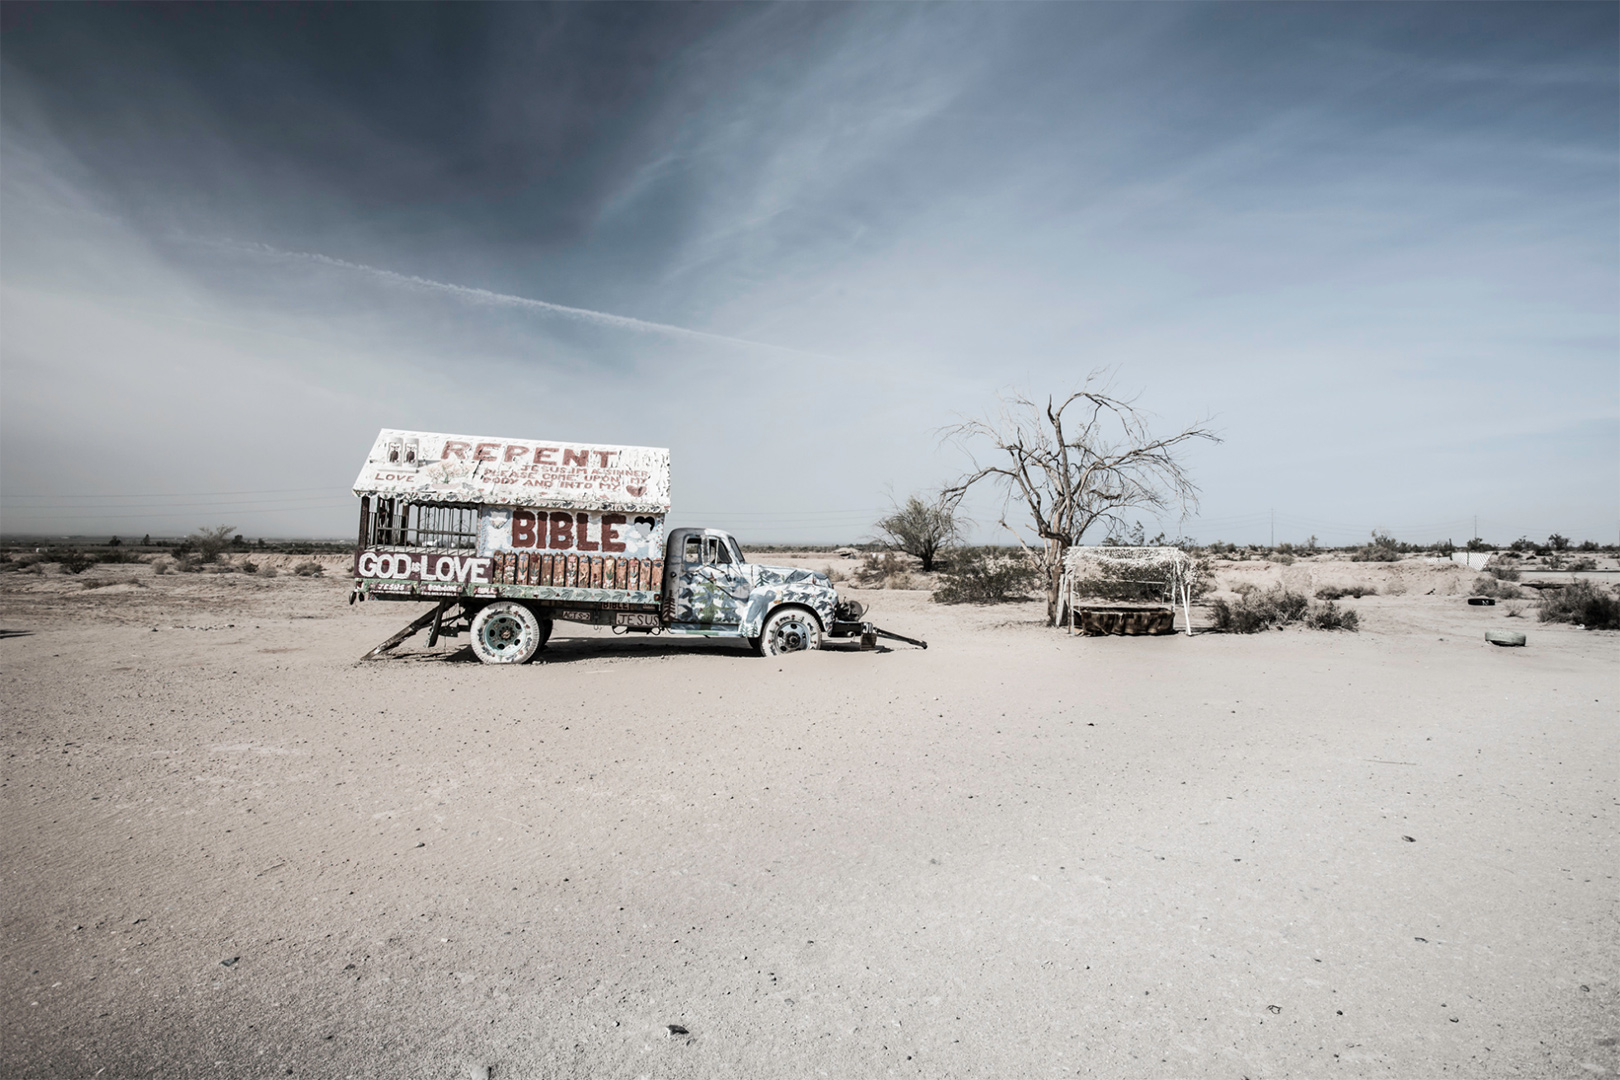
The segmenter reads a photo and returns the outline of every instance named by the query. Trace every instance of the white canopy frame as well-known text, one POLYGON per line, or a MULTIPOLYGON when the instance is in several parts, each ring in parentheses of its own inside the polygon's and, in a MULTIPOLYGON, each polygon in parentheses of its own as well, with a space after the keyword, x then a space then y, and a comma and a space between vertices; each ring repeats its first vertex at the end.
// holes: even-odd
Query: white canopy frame
POLYGON ((1113 580, 1134 581, 1146 584, 1169 584, 1172 610, 1179 599, 1182 606, 1188 637, 1193 635, 1190 607, 1191 592, 1199 577, 1197 562, 1182 549, 1165 546, 1073 546, 1065 554, 1063 575, 1060 585, 1060 617, 1066 620, 1072 633, 1076 590, 1080 580, 1091 575, 1087 572, 1104 566, 1127 569, 1161 568, 1167 572, 1168 582, 1161 578, 1149 579, 1117 578, 1113 580))

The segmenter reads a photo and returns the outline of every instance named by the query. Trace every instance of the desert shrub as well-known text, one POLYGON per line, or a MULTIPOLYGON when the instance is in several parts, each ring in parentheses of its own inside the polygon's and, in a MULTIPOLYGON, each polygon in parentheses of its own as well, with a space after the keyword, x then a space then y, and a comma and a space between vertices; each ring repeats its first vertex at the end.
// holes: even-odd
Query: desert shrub
POLYGON ((908 572, 909 565, 902 556, 892 551, 867 553, 855 571, 855 579, 863 585, 882 588, 889 577, 908 572))
POLYGON ((1349 609, 1342 609, 1331 600, 1311 606, 1304 618, 1305 625, 1309 628, 1319 630, 1343 630, 1353 632, 1359 631, 1359 617, 1356 611, 1349 609))
POLYGON ((1560 589, 1543 591, 1539 601, 1538 619, 1543 622, 1560 622, 1577 624, 1587 629, 1620 629, 1620 600, 1587 581, 1577 581, 1560 589))
POLYGON ((1357 584, 1344 586, 1325 586, 1315 591, 1315 599, 1329 601, 1350 597, 1359 599, 1364 596, 1377 595, 1378 591, 1375 586, 1357 584))
POLYGON ((166 575, 172 572, 170 564, 162 561, 152 563, 154 575, 166 575))
POLYGON ((317 561, 312 559, 293 567, 293 574, 302 577, 317 577, 322 575, 324 567, 317 561))
POLYGON ((953 508, 942 500, 927 502, 913 494, 903 506, 894 506, 891 513, 880 520, 876 525, 894 548, 921 559, 921 570, 926 573, 935 569, 935 560, 940 551, 955 539, 958 529, 953 508))
POLYGON ((59 552, 52 553, 51 560, 59 562, 62 572, 77 575, 96 563, 95 557, 77 549, 70 549, 59 552))
POLYGON ((1572 572, 1579 572, 1594 571, 1597 565, 1595 560, 1590 558, 1579 558, 1570 563, 1568 569, 1572 572))
POLYGON ((1491 575, 1482 575, 1473 582, 1472 595, 1503 599, 1522 599, 1525 593, 1519 586, 1491 575))
POLYGON ((1358 619, 1353 611, 1342 611, 1330 602, 1320 605, 1312 605, 1306 596, 1279 586, 1268 590, 1252 590, 1231 602, 1220 599, 1214 601, 1211 606, 1217 631, 1235 633, 1255 633, 1300 622, 1313 629, 1337 629, 1354 630, 1358 628, 1358 619))
POLYGON ((889 589, 912 589, 916 587, 916 581, 910 573, 902 571, 902 572, 891 575, 884 581, 883 587, 889 589))
POLYGON ((1402 545, 1388 534, 1374 531, 1370 542, 1353 552, 1350 557, 1352 561, 1394 562, 1400 559, 1402 545))
POLYGON ((253 574, 259 570, 259 566, 249 559, 246 559, 240 565, 240 569, 242 573, 253 574))
POLYGON ((217 560, 220 554, 231 545, 231 536, 234 526, 223 525, 212 528, 198 528, 188 541, 204 563, 211 563, 217 560))
POLYGON ((1270 560, 1280 565, 1286 566, 1294 564, 1295 558, 1292 554, 1284 552, 1275 553, 1270 560))
POLYGON ((274 578, 278 576, 278 571, 274 566, 265 565, 258 570, 258 576, 262 578, 274 578))
POLYGON ((1499 563, 1487 567, 1485 572, 1501 581, 1515 582, 1521 579, 1520 571, 1514 566, 1499 563))
POLYGON ((931 596, 935 602, 945 604, 968 603, 991 603, 1025 599, 1040 580, 1040 569, 1033 561, 1021 554, 1008 554, 963 549, 953 552, 949 561, 950 569, 940 574, 939 585, 931 596))

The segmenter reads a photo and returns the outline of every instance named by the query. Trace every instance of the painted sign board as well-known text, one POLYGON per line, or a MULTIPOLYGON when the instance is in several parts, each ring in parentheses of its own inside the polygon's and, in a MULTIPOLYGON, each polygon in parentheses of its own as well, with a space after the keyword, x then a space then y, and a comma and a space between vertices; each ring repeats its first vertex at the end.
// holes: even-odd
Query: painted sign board
POLYGON ((661 597, 663 559, 568 552, 502 551, 490 556, 445 554, 369 548, 355 552, 354 575, 368 595, 408 598, 496 597, 593 603, 621 609, 657 605, 661 597))
POLYGON ((669 450, 662 448, 584 444, 384 429, 379 434, 354 484, 354 494, 403 497, 413 502, 452 502, 507 507, 545 507, 548 511, 583 510, 602 514, 657 515, 667 514, 670 504, 669 450))

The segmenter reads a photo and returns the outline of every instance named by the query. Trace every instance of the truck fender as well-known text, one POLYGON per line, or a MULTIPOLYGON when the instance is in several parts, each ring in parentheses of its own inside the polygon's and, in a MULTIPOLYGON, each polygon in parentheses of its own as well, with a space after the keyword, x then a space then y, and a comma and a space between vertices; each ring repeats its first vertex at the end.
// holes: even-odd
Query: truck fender
POLYGON ((740 623, 742 635, 751 639, 756 638, 761 634, 764 621, 776 608, 786 605, 801 608, 810 614, 824 635, 829 631, 821 617, 812 606, 794 599, 782 599, 775 588, 757 589, 751 594, 740 623))

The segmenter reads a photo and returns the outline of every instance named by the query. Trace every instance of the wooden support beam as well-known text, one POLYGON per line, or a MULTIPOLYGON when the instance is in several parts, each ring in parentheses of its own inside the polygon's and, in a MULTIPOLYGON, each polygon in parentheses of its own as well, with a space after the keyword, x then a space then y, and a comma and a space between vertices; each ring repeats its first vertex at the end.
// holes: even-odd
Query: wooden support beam
POLYGON ((443 613, 454 601, 446 600, 436 604, 427 612, 361 657, 362 661, 375 659, 397 646, 430 624, 437 625, 443 613))

